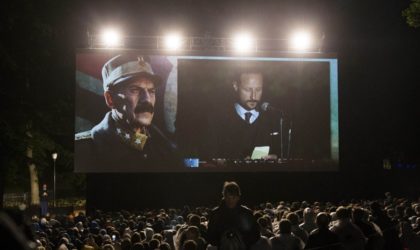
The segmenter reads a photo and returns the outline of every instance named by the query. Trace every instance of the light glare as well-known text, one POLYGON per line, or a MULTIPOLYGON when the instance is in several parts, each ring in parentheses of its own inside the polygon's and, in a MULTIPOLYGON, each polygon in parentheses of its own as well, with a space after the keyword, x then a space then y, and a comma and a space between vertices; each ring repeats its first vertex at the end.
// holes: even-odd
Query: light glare
POLYGON ((102 36, 102 41, 105 46, 110 47, 114 47, 121 46, 122 40, 121 35, 117 30, 113 29, 107 29, 103 31, 102 36))
POLYGON ((182 44, 182 39, 180 35, 176 34, 170 34, 165 37, 165 45, 167 49, 172 50, 177 50, 181 48, 182 44))
POLYGON ((253 47, 254 43, 254 41, 252 37, 248 34, 239 34, 234 37, 233 44, 234 49, 239 52, 244 52, 251 51, 253 47))
POLYGON ((307 50, 312 46, 312 39, 311 35, 307 32, 303 31, 299 31, 299 32, 294 33, 291 38, 291 46, 293 49, 302 51, 307 50))

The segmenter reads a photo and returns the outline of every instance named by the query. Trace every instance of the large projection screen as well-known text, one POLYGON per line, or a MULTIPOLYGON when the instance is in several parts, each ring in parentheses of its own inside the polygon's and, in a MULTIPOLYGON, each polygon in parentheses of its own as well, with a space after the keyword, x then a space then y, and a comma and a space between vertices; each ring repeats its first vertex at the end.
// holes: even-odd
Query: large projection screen
POLYGON ((339 164, 338 99, 338 60, 334 57, 322 55, 286 55, 265 57, 211 56, 182 56, 147 54, 141 51, 91 50, 78 50, 76 57, 75 172, 97 173, 106 172, 221 172, 296 171, 337 171, 339 164))

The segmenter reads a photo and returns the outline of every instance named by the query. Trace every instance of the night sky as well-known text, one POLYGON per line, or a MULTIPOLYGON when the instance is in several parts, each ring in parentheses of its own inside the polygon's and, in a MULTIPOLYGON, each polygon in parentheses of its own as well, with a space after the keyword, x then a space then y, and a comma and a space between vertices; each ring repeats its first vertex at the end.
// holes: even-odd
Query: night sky
POLYGON ((132 1, 128 4, 121 5, 108 1, 104 4, 91 3, 81 11, 83 17, 91 32, 105 23, 121 25, 127 33, 161 35, 174 29, 186 35, 203 35, 207 33, 216 37, 228 37, 238 30, 248 30, 256 36, 274 38, 285 38, 294 28, 305 27, 312 31, 318 36, 325 35, 325 52, 337 53, 339 60, 339 94, 341 159, 352 164, 356 168, 362 168, 367 164, 380 164, 381 159, 389 157, 395 160, 401 158, 405 161, 418 161, 419 149, 418 145, 419 133, 419 106, 418 102, 420 77, 418 72, 420 49, 420 30, 409 27, 400 13, 408 6, 409 1, 352 1, 348 0, 334 1, 323 0, 293 1, 189 1, 132 1))
MULTIPOLYGON (((65 72, 74 72, 74 49, 87 47, 87 32, 94 34, 99 32, 105 26, 121 27, 125 34, 140 35, 162 35, 175 29, 186 36, 202 36, 206 34, 216 37, 229 37, 238 30, 248 31, 257 37, 276 38, 284 38, 296 28, 305 27, 318 36, 325 35, 324 51, 337 54, 339 61, 339 95, 340 141, 341 159, 356 169, 363 168, 367 164, 374 164, 380 167, 381 159, 390 157, 396 160, 401 157, 404 161, 418 162, 419 158, 419 106, 418 102, 420 78, 419 70, 420 40, 420 29, 409 28, 400 12, 407 7, 410 1, 393 0, 387 1, 357 1, 343 0, 339 1, 317 0, 295 1, 215 1, 193 0, 183 1, 58 1, 41 1, 37 8, 42 19, 52 24, 60 44, 54 52, 58 63, 62 63, 65 72)), ((9 11, 16 9, 21 1, 15 3, 2 3, 4 11, 11 15, 18 15, 23 10, 9 11)), ((69 113, 64 115, 75 116, 69 113)))

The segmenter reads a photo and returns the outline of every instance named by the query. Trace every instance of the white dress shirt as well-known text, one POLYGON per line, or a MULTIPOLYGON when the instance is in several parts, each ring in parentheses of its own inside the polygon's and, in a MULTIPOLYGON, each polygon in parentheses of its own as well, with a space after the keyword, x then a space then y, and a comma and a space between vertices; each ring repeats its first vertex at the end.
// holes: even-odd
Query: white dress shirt
POLYGON ((235 109, 237 114, 245 121, 245 113, 250 112, 252 114, 250 118, 250 124, 254 123, 257 118, 258 118, 259 114, 259 112, 254 109, 250 110, 247 110, 243 108, 240 104, 236 103, 235 104, 235 109))

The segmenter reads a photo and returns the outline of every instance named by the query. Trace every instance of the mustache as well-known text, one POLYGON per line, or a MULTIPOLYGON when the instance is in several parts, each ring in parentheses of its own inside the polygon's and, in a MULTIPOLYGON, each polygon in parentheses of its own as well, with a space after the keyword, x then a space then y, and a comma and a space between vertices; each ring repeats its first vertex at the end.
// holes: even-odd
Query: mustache
POLYGON ((154 107, 152 103, 148 102, 144 102, 140 103, 135 107, 134 112, 137 113, 143 113, 148 112, 153 114, 154 112, 154 107))

